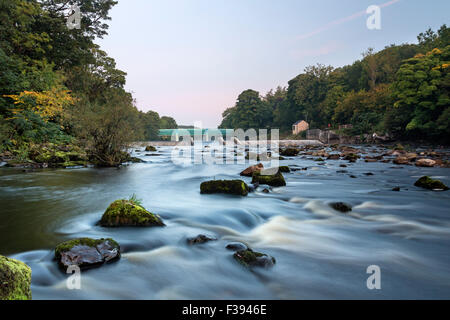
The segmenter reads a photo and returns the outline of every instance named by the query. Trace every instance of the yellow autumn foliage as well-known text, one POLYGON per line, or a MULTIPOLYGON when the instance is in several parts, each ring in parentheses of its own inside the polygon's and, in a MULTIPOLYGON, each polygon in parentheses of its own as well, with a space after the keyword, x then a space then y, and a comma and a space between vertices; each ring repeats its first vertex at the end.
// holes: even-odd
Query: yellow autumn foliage
POLYGON ((17 95, 3 95, 12 99, 13 99, 15 107, 12 111, 13 114, 18 114, 26 110, 31 110, 39 114, 44 121, 48 121, 53 120, 62 114, 65 108, 74 104, 76 99, 72 97, 70 91, 59 87, 54 87, 50 90, 41 92, 29 91, 24 91, 17 95))

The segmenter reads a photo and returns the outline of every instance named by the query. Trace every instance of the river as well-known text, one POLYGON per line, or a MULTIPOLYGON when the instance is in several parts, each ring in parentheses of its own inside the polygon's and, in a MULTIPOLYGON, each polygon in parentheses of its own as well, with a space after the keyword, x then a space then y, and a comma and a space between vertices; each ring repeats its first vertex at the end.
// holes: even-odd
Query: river
POLYGON ((0 253, 25 262, 32 268, 32 299, 383 299, 450 298, 450 191, 436 192, 418 188, 413 185, 420 176, 428 175, 450 185, 450 170, 445 168, 420 168, 413 166, 398 166, 388 163, 371 163, 328 160, 323 166, 312 160, 298 157, 280 161, 282 165, 307 169, 284 174, 288 186, 274 189, 268 194, 259 189, 245 197, 222 195, 201 195, 198 188, 201 182, 210 179, 239 179, 239 173, 249 164, 174 164, 171 160, 172 147, 158 147, 158 156, 146 156, 145 152, 133 154, 148 162, 117 168, 98 169, 89 168, 25 171, 20 169, 0 168, 0 253), (67 275, 60 270, 53 258, 53 249, 59 242, 77 237, 113 238, 121 244, 122 256, 119 261, 82 272, 81 290, 69 290, 66 286, 67 275), (104 228, 95 225, 109 204, 116 199, 127 198, 133 194, 142 199, 143 206, 162 217, 167 226, 162 228, 104 228), (269 254, 277 259, 274 268, 248 270, 234 260, 226 245, 234 241, 244 242, 255 250, 269 254), (368 290, 366 268, 375 264, 381 269, 381 290, 368 290), (219 240, 189 247, 185 239, 199 234, 213 236, 219 240), (327 203, 342 200, 353 205, 353 211, 345 214, 333 210, 327 203), (396 186, 401 188, 400 192, 391 191, 396 186), (348 168, 339 168, 342 163, 348 164, 348 168))

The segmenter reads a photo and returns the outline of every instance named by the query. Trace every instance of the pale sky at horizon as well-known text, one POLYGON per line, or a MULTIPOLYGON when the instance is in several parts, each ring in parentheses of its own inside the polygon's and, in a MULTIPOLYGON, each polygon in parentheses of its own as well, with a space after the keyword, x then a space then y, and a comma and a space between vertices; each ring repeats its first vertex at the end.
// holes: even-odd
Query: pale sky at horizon
POLYGON ((139 109, 144 111, 153 110, 160 114, 174 117, 178 124, 189 125, 201 120, 204 127, 214 128, 220 124, 222 111, 235 104, 237 96, 246 89, 254 89, 263 94, 278 86, 287 86, 288 81, 303 71, 306 66, 318 63, 340 67, 361 58, 361 53, 371 46, 377 51, 390 44, 415 43, 417 35, 430 27, 436 31, 443 23, 450 24, 450 0, 423 1, 419 0, 317 0, 313 1, 285 0, 121 0, 111 12, 109 35, 97 42, 117 63, 118 68, 128 73, 126 89, 132 92, 139 109), (381 10, 381 30, 369 30, 366 26, 367 15, 363 12, 370 6, 386 4, 381 10))

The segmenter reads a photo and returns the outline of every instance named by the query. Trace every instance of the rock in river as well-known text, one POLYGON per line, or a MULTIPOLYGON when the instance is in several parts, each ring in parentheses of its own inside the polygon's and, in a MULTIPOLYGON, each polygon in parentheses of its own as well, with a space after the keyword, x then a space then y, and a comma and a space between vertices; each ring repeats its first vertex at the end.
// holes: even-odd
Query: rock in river
POLYGON ((409 164, 409 162, 408 158, 404 157, 402 157, 400 156, 393 160, 393 163, 399 165, 404 165, 409 164))
POLYGON ((259 164, 251 166, 241 172, 240 175, 243 176, 251 177, 252 176, 254 172, 260 172, 264 167, 262 163, 259 163, 259 164))
POLYGON ((281 150, 279 154, 282 156, 287 156, 289 157, 293 156, 297 156, 300 150, 295 148, 288 148, 281 150))
POLYGON ((331 207, 336 210, 345 213, 351 211, 352 211, 352 209, 351 205, 341 202, 334 202, 329 204, 330 206, 331 207))
POLYGON ((249 187, 244 181, 240 180, 212 180, 201 183, 200 188, 201 194, 211 194, 220 193, 247 196, 249 191, 249 187))
POLYGON ((107 208, 100 221, 99 224, 104 227, 134 226, 163 226, 165 225, 160 217, 156 214, 151 213, 141 206, 129 200, 116 200, 107 208))
POLYGON ((433 167, 436 163, 436 161, 431 159, 420 159, 416 161, 415 165, 419 167, 433 167))
POLYGON ((157 151, 157 150, 154 146, 150 146, 150 145, 146 147, 145 150, 147 152, 153 151, 152 152, 157 151))
POLYGON ((262 184, 276 187, 285 186, 286 186, 286 182, 281 172, 271 175, 264 175, 263 172, 259 173, 254 173, 252 177, 252 184, 262 184))
POLYGON ((24 263, 20 261, 13 259, 8 258, 0 255, 0 300, 29 300, 32 298, 31 287, 31 269, 24 263))
POLYGON ((206 243, 206 242, 218 240, 216 238, 212 238, 202 234, 199 235, 195 237, 189 238, 187 239, 187 243, 190 245, 206 243))
POLYGON ((240 263, 246 267, 266 267, 264 268, 272 267, 276 263, 276 259, 266 254, 260 253, 253 250, 249 248, 245 250, 241 250, 234 253, 233 257, 240 263))
POLYGON ((120 247, 118 243, 112 239, 102 239, 80 238, 67 241, 60 244, 55 248, 55 256, 58 263, 62 268, 66 269, 70 266, 76 265, 81 268, 88 268, 102 265, 103 263, 113 261, 120 258, 120 247))
POLYGON ((424 176, 417 180, 414 185, 418 187, 419 187, 432 190, 449 190, 449 188, 444 184, 441 181, 432 179, 427 176, 424 176))
POLYGON ((226 245, 226 249, 234 251, 244 251, 248 249, 248 247, 244 244, 240 242, 231 242, 226 245))

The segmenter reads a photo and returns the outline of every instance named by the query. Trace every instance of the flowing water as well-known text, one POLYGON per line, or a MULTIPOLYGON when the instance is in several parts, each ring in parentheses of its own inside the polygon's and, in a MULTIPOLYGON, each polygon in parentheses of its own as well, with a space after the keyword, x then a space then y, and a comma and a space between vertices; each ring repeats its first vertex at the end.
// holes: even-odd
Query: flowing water
POLYGON ((200 195, 199 184, 208 179, 236 179, 249 164, 174 164, 171 160, 172 147, 159 147, 159 156, 137 155, 148 162, 120 168, 99 169, 89 168, 30 171, 5 168, 0 170, 0 253, 25 262, 33 269, 32 290, 34 299, 319 299, 450 298, 450 191, 435 192, 413 187, 414 182, 425 174, 450 184, 449 168, 418 168, 414 166, 395 166, 391 164, 338 161, 327 161, 325 165, 299 157, 281 161, 282 165, 309 169, 284 174, 288 186, 274 189, 269 194, 263 193, 261 187, 247 197, 223 195, 200 195), (81 290, 69 290, 66 286, 67 275, 60 270, 53 258, 53 248, 61 241, 77 237, 113 238, 120 243, 123 253, 120 261, 82 272, 81 290), (142 199, 144 207, 162 217, 167 226, 163 228, 104 228, 95 225, 109 204, 116 199, 127 198, 134 193, 142 199), (277 262, 273 268, 248 270, 236 262, 225 246, 234 241, 244 242, 252 248, 275 257, 277 262), (375 264, 381 268, 381 290, 368 290, 366 268, 375 264), (185 238, 205 234, 219 239, 202 245, 188 246, 185 238), (353 211, 345 214, 333 210, 328 204, 334 201, 343 201, 353 205, 353 211), (342 162, 348 164, 347 173, 337 173, 342 162), (394 186, 401 186, 401 192, 391 191, 394 186))

